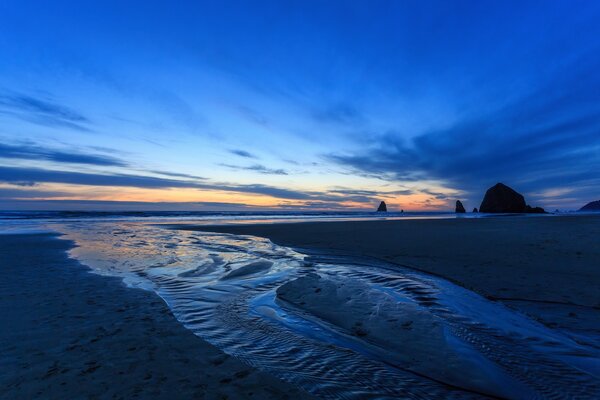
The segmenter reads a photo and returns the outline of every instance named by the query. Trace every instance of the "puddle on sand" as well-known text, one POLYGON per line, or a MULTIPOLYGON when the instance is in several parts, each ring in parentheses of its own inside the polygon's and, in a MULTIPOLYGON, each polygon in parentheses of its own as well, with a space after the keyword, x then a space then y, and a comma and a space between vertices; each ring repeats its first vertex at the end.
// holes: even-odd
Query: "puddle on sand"
POLYGON ((176 231, 141 223, 63 223, 54 227, 79 245, 70 254, 98 273, 122 277, 127 285, 155 291, 165 300, 178 320, 196 334, 229 354, 324 398, 362 399, 367 398, 515 398, 599 398, 598 351, 576 343, 567 337, 498 304, 442 279, 381 262, 323 255, 304 255, 261 238, 189 231, 176 231), (292 289, 291 294, 277 296, 277 289, 292 289))

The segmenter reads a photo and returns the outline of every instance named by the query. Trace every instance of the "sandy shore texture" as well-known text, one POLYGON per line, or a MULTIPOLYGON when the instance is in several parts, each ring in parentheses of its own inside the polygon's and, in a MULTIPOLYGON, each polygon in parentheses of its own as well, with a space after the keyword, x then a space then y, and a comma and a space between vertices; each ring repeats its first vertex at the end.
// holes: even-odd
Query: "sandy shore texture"
POLYGON ((564 330, 583 342, 600 347, 600 216, 578 216, 510 217, 468 218, 425 220, 354 221, 224 226, 192 226, 178 225, 179 229, 200 230, 266 237, 280 245, 297 248, 306 252, 323 251, 372 257, 407 266, 438 275, 527 314, 553 328, 564 330))
POLYGON ((119 279, 94 275, 76 261, 67 257, 66 252, 73 244, 49 234, 0 236, 0 399, 61 399, 84 398, 122 399, 141 398, 166 399, 283 399, 310 398, 307 394, 268 375, 251 368, 195 336, 176 321, 163 301, 153 293, 125 287, 119 279))

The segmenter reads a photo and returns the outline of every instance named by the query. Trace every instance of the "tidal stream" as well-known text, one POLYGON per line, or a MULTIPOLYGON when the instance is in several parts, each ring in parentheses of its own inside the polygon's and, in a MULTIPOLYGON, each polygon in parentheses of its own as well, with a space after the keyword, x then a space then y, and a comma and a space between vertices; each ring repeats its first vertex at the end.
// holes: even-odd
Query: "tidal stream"
POLYGON ((264 238, 192 231, 179 231, 140 222, 70 222, 51 226, 78 244, 70 254, 97 273, 122 277, 127 285, 153 291, 163 298, 179 321, 198 336, 233 356, 323 398, 360 399, 408 398, 412 399, 491 398, 526 399, 600 398, 599 352, 506 307, 440 278, 380 261, 320 254, 302 254, 289 248, 278 246, 264 238))

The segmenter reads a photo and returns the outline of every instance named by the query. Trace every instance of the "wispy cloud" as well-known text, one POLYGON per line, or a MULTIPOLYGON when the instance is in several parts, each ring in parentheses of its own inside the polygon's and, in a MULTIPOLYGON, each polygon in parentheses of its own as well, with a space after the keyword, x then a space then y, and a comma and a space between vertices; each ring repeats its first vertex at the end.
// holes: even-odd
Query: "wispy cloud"
POLYGON ((227 164, 219 164, 219 165, 235 170, 241 170, 252 171, 257 172, 261 174, 272 175, 287 175, 289 174, 286 170, 282 169, 272 169, 259 164, 255 164, 250 166, 242 166, 227 164))
POLYGON ((411 195, 417 192, 411 189, 407 189, 387 191, 363 190, 350 189, 346 188, 336 188, 329 191, 331 193, 338 193, 342 195, 351 195, 370 196, 379 197, 383 196, 406 195, 411 195))
POLYGON ((21 187, 32 187, 37 186, 37 183, 32 181, 11 181, 10 184, 21 187))
POLYGON ((35 97, 30 95, 9 93, 2 93, 0 96, 0 114, 7 115, 40 125, 52 127, 60 127, 83 131, 90 131, 91 121, 81 113, 77 111, 48 98, 35 97))
POLYGON ((14 145, 4 144, 0 143, 0 158, 35 160, 52 161, 50 162, 61 163, 82 164, 100 166, 115 166, 122 167, 128 164, 117 158, 105 155, 77 152, 77 150, 67 151, 52 149, 39 146, 26 144, 14 145))
POLYGON ((252 108, 246 106, 240 105, 235 108, 243 118, 255 124, 262 126, 267 126, 269 123, 268 119, 262 114, 256 110, 252 108))
MULTIPOLYGON (((285 211, 306 211, 304 212, 327 210, 348 210, 347 207, 335 202, 317 201, 310 201, 299 204, 279 203, 272 206, 262 206, 223 202, 149 202, 127 201, 79 200, 51 200, 53 193, 47 192, 48 199, 35 200, 35 194, 22 196, 17 199, 2 195, 2 191, 0 188, 0 207, 6 210, 34 210, 79 211, 122 212, 133 211, 137 212, 144 211, 179 211, 183 212, 194 211, 228 211, 232 212, 254 210, 266 211, 270 210, 285 211)), ((58 191, 55 195, 62 195, 58 191)))
POLYGON ((368 206, 381 196, 389 195, 395 192, 355 191, 350 190, 314 191, 302 191, 261 184, 242 184, 183 180, 163 178, 141 175, 88 173, 30 168, 4 167, 0 166, 0 182, 16 185, 22 182, 41 183, 52 183, 93 186, 131 187, 135 188, 154 189, 186 188, 213 191, 219 191, 256 194, 286 200, 294 201, 329 202, 339 205, 346 202, 362 203, 368 206))
POLYGON ((0 199, 36 199, 58 197, 66 196, 70 195, 67 192, 55 191, 35 190, 31 189, 9 188, 4 187, 0 189, 0 199))
POLYGON ((45 196, 40 195, 36 196, 35 193, 31 193, 23 195, 15 194, 14 199, 10 192, 6 192, 6 197, 0 188, 0 206, 4 209, 33 210, 80 211, 111 211, 115 212, 124 211, 133 211, 137 212, 144 211, 180 211, 184 212, 191 211, 242 211, 252 209, 260 209, 263 207, 255 206, 249 206, 244 204, 221 202, 150 202, 126 201, 82 200, 51 200, 52 197, 64 195, 59 192, 45 192, 45 196), (46 199, 35 200, 35 196, 41 198, 46 197, 46 199))
POLYGON ((304 192, 258 184, 237 184, 203 183, 186 180, 169 179, 140 175, 87 173, 66 171, 49 170, 33 168, 0 167, 0 182, 12 183, 25 182, 41 182, 71 184, 77 185, 131 187, 151 189, 172 188, 187 188, 259 194, 285 199, 301 200, 313 198, 318 195, 311 192, 304 192))
POLYGON ((247 151, 239 149, 230 149, 229 151, 230 153, 241 157, 248 158, 257 159, 258 157, 251 153, 247 151))
POLYGON ((207 178, 195 175, 182 173, 177 173, 165 171, 157 170, 149 170, 148 172, 156 174, 161 175, 178 178, 182 178, 198 180, 206 180, 207 178))
POLYGON ((348 103, 338 103, 325 108, 314 110, 312 112, 312 117, 320 122, 343 124, 350 124, 355 125, 364 122, 365 118, 361 111, 356 107, 348 103))

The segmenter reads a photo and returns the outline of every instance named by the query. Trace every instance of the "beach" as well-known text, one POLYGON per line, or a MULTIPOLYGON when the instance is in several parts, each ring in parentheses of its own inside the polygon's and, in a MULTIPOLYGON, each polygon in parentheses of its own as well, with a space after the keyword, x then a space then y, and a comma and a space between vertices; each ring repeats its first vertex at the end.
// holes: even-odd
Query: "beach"
POLYGON ((596 398, 600 393, 600 318, 599 279, 600 251, 595 240, 600 232, 600 216, 512 216, 465 218, 344 220, 340 221, 248 224, 232 218, 226 225, 200 225, 208 221, 110 219, 62 219, 15 223, 30 234, 0 233, 0 308, 4 322, 0 331, 0 369, 0 398, 204 398, 208 399, 385 398, 470 399, 497 398, 596 398))
POLYGON ((380 221, 305 222, 301 223, 215 226, 194 226, 178 225, 177 229, 188 229, 265 237, 280 245, 301 249, 306 252, 330 252, 347 255, 367 256, 406 266, 442 277, 494 300, 499 301, 542 322, 550 327, 567 331, 575 337, 584 332, 586 343, 592 336, 593 345, 600 348, 600 247, 597 242, 600 235, 600 216, 584 215, 580 216, 551 216, 545 217, 505 216, 482 218, 430 219, 380 221))
POLYGON ((0 311, 2 315, 0 332, 0 399, 28 399, 103 398, 118 399, 141 398, 166 399, 285 399, 308 398, 308 394, 267 374, 261 372, 224 353, 196 336, 177 321, 161 298, 149 291, 127 288, 119 278, 96 275, 65 254, 74 244, 51 234, 0 235, 0 311))

